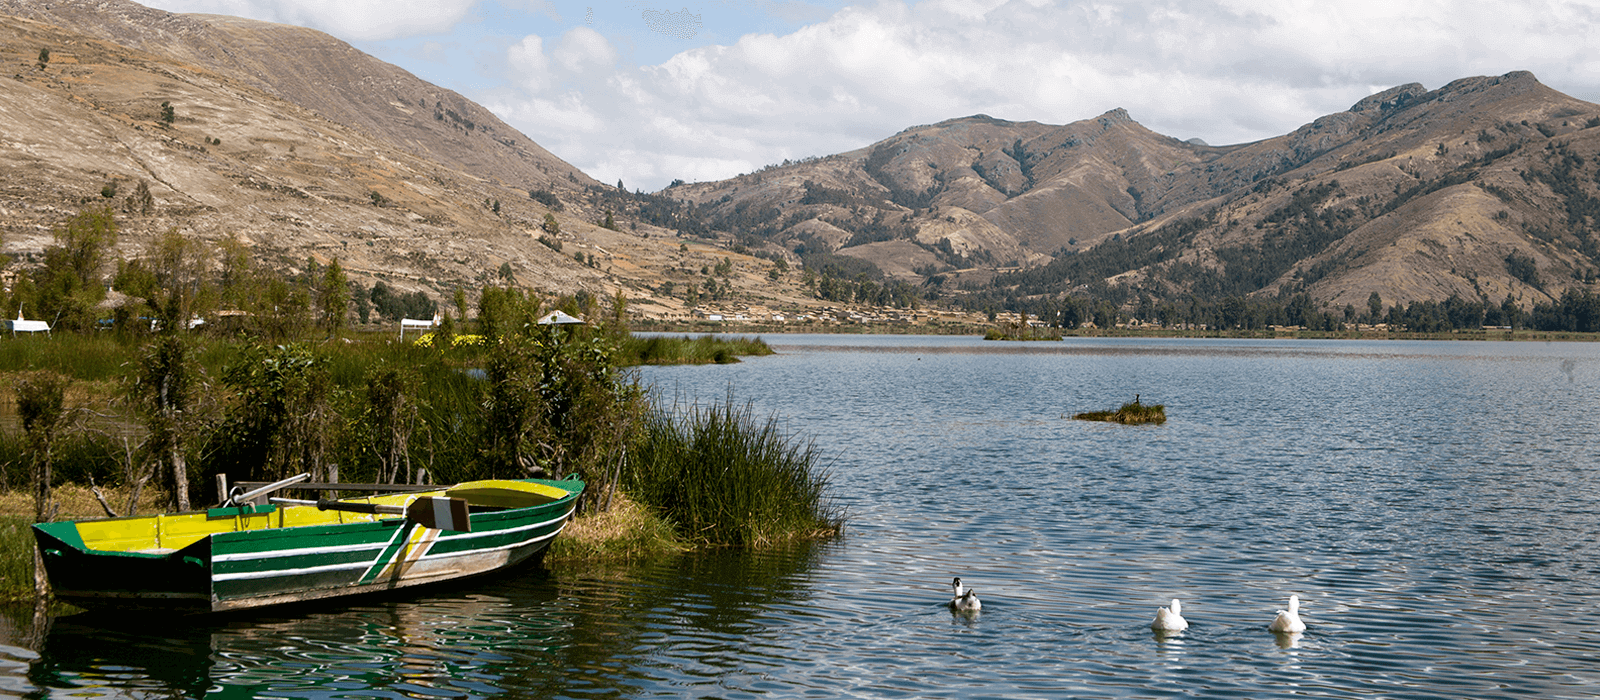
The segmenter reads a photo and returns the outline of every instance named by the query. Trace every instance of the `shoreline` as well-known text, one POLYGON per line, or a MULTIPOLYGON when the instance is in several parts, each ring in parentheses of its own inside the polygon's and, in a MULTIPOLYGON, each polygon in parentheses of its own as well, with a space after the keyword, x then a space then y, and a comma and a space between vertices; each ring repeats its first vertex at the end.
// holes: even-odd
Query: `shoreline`
MULTIPOLYGON (((1334 340, 1419 340, 1505 342, 1600 342, 1600 333, 1524 330, 1467 330, 1430 333, 1402 331, 1320 331, 1236 330, 1232 331, 1157 329, 1051 329, 1060 332, 1062 339, 996 339, 1002 342, 1056 342, 1070 338, 1154 338, 1334 340)), ((815 334, 820 335, 900 335, 983 336, 992 326, 973 324, 923 325, 789 323, 758 323, 719 321, 693 322, 646 322, 629 324, 629 332, 638 332, 699 335, 815 334)))

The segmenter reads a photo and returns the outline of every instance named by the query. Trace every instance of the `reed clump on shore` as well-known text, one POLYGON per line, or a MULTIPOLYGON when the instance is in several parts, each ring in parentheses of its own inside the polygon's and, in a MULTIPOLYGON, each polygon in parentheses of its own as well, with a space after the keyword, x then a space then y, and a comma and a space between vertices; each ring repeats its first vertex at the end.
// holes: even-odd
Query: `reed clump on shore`
POLYGON ((735 407, 731 395, 727 402, 652 412, 645 422, 644 433, 621 482, 628 492, 672 522, 683 537, 700 545, 759 546, 831 536, 839 532, 843 521, 828 499, 829 474, 818 465, 819 458, 810 443, 801 443, 782 434, 773 418, 760 423, 753 416, 749 406, 735 407))
POLYGON ((1141 403, 1137 398, 1132 402, 1128 403, 1113 411, 1101 411, 1087 412, 1075 414, 1073 418, 1079 420, 1113 422, 1124 424, 1160 424, 1166 421, 1164 405, 1158 404, 1147 405, 1141 403))

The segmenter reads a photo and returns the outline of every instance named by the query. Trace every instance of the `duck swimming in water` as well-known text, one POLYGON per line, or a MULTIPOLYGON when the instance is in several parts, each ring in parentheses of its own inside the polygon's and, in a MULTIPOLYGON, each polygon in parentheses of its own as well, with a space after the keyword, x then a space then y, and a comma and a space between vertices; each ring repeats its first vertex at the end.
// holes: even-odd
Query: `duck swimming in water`
POLYGON ((1170 608, 1166 607, 1158 608, 1155 618, 1151 625, 1153 631, 1175 632, 1187 629, 1188 624, 1181 614, 1181 602, 1177 599, 1172 599, 1170 608))
POLYGON ((981 609, 981 603, 975 594, 974 590, 964 588, 959 577, 953 579, 952 584, 953 597, 949 603, 951 609, 957 611, 976 611, 981 609))
POLYGON ((1279 610, 1276 617, 1269 626, 1269 630, 1275 633, 1298 633, 1306 631, 1306 626, 1299 616, 1299 601, 1297 595, 1291 595, 1288 610, 1279 610))

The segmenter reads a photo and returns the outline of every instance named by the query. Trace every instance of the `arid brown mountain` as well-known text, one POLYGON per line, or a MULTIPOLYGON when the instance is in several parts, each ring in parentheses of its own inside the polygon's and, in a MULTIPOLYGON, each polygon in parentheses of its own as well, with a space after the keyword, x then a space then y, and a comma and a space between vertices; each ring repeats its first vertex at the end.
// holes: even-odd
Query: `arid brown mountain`
POLYGON ((0 1, 0 242, 15 274, 50 241, 50 230, 83 207, 117 206, 124 255, 134 255, 155 235, 173 228, 206 240, 239 239, 264 263, 288 270, 337 257, 357 277, 444 297, 511 273, 523 284, 558 293, 626 291, 646 313, 680 313, 705 298, 791 308, 880 291, 877 301, 939 298, 992 308, 1082 295, 1134 308, 1143 301, 1306 295, 1331 307, 1364 306, 1375 292, 1388 304, 1455 297, 1530 306, 1572 288, 1591 289, 1600 266, 1600 107, 1553 91, 1526 73, 1462 79, 1431 92, 1416 84, 1392 88, 1278 138, 1216 148, 1152 133, 1121 109, 1067 125, 1010 122, 981 115, 911 128, 857 151, 771 166, 727 181, 676 185, 656 195, 633 195, 596 182, 468 100, 313 30, 228 17, 166 13, 123 0, 0 1), (148 207, 129 200, 142 184, 152 195, 148 207))
MULTIPOLYGON (((662 279, 655 269, 710 266, 731 255, 755 285, 770 287, 752 258, 698 243, 684 252, 669 231, 628 220, 606 230, 601 199, 618 196, 465 98, 435 86, 313 30, 220 16, 172 14, 121 0, 62 0, 46 3, 0 0, 0 247, 14 259, 6 273, 19 274, 51 241, 51 230, 85 207, 113 206, 122 232, 118 255, 135 256, 158 234, 173 229, 214 243, 233 238, 250 247, 258 262, 289 271, 337 257, 354 278, 448 299, 456 287, 472 290, 509 272, 522 284, 554 293, 625 291, 640 303, 662 279), (130 206, 129 198, 142 185, 149 189, 151 206, 130 206), (554 217, 559 233, 547 231, 546 216, 554 217)), ((682 311, 682 301, 667 300, 652 312, 682 311)))
POLYGON ((1331 305, 1364 305, 1374 291, 1388 303, 1459 297, 1500 301, 1508 294, 1525 305, 1591 282, 1600 264, 1594 218, 1599 216, 1600 106, 1561 95, 1521 72, 1503 76, 1461 79, 1431 92, 1414 83, 1382 92, 1279 138, 1217 148, 1158 135, 1138 125, 1122 109, 1063 126, 1007 122, 981 115, 913 128, 859 151, 775 166, 727 181, 674 186, 666 193, 698 203, 710 226, 744 234, 746 245, 770 244, 808 254, 819 250, 869 261, 888 274, 910 280, 976 280, 1001 296, 1048 296, 1109 284, 1167 299, 1305 291, 1331 305), (989 281, 994 267, 1027 269, 989 281), (1534 274, 1507 259, 1531 259, 1534 274))

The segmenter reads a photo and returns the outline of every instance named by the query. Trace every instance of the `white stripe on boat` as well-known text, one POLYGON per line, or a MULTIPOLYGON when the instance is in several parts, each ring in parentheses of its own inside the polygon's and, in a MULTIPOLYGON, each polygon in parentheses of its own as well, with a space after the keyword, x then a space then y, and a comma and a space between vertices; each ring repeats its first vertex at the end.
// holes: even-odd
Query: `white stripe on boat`
MULTIPOLYGON (((370 568, 376 562, 360 561, 346 563, 291 569, 279 569, 251 572, 213 574, 212 581, 246 580, 370 568)), ((513 549, 553 538, 565 529, 566 522, 554 531, 543 536, 491 548, 467 550, 446 554, 422 556, 418 561, 438 561, 452 558, 513 549)), ((470 536, 481 536, 525 530, 547 525, 558 520, 564 520, 565 516, 560 519, 547 521, 537 524, 479 534, 475 533, 470 536)), ((301 553, 316 553, 320 551, 346 548, 323 548, 319 550, 307 549, 289 551, 301 553)), ((287 555, 274 553, 267 556, 251 556, 256 559, 287 555)), ((378 549, 386 548, 388 544, 379 546, 373 545, 365 548, 378 549)))
MULTIPOLYGON (((395 534, 385 543, 375 543, 262 551, 213 555, 212 562, 223 562, 249 561, 285 557, 350 552, 368 550, 382 550, 393 544, 394 540, 404 528, 398 528, 395 534)), ((545 526, 572 516, 573 509, 566 514, 556 519, 504 529, 452 534, 446 538, 452 541, 502 535, 545 526)))

